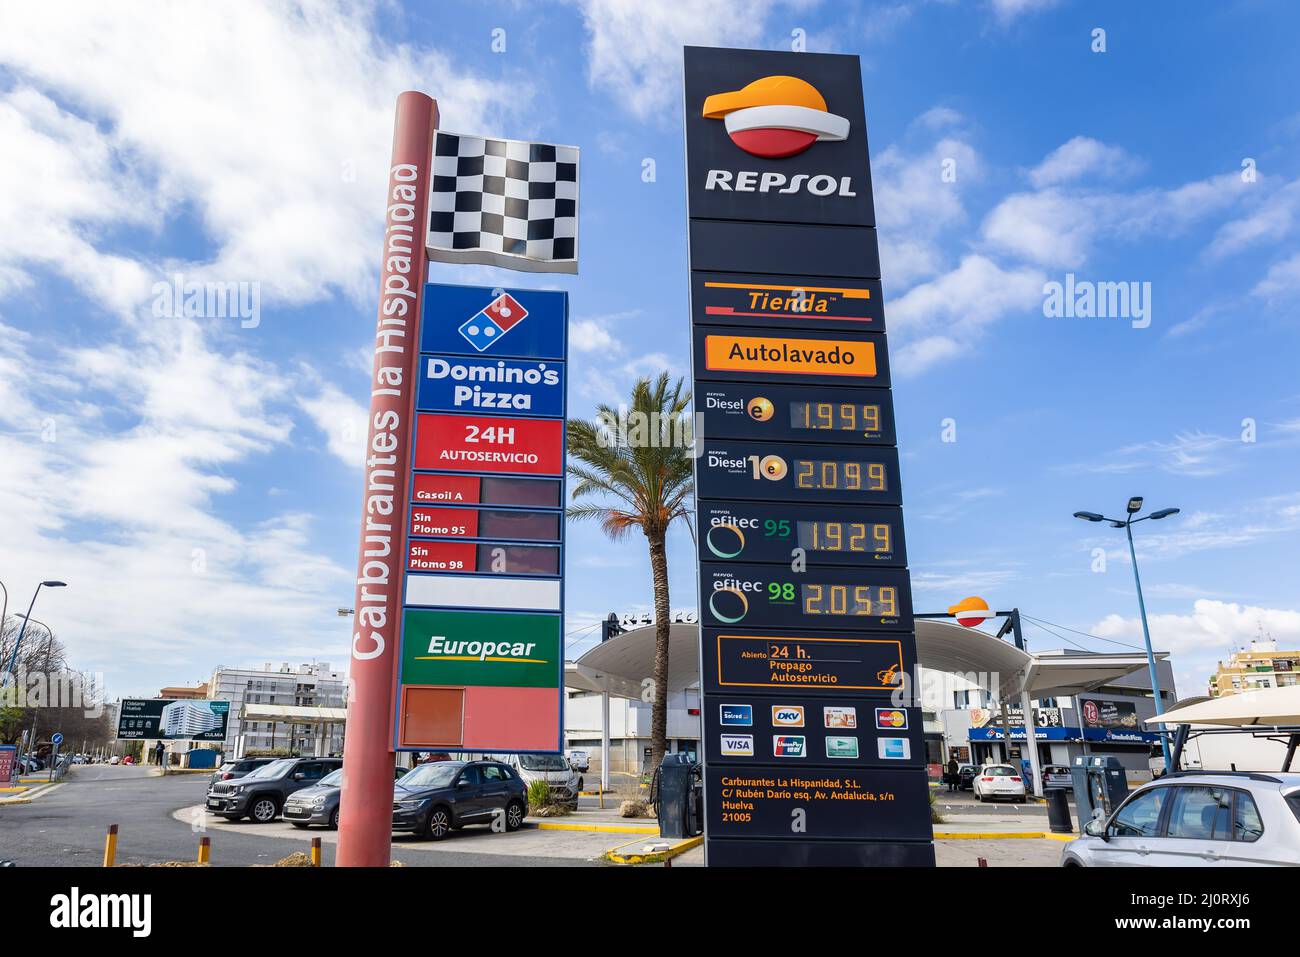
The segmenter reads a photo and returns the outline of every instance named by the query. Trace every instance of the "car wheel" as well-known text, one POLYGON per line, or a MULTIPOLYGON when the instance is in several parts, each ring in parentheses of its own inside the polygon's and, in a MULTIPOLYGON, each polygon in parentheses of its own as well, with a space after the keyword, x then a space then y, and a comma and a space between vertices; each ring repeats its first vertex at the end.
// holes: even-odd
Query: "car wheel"
POLYGON ((274 798, 268 796, 255 799, 250 807, 249 816, 257 823, 264 824, 272 822, 278 814, 278 807, 274 798))
POLYGON ((507 806, 505 810, 505 820, 506 830, 511 832, 519 830, 521 828, 526 811, 522 803, 518 801, 511 801, 507 806))
POLYGON ((425 825, 425 835, 428 839, 437 841, 446 837, 452 826, 450 813, 446 807, 434 807, 430 812, 425 825))
POLYGON ((984 799, 982 792, 980 792, 977 788, 973 792, 975 797, 978 802, 983 803, 984 799))
POLYGON ((336 807, 331 814, 328 825, 329 829, 334 830, 338 830, 339 820, 339 808, 336 807))

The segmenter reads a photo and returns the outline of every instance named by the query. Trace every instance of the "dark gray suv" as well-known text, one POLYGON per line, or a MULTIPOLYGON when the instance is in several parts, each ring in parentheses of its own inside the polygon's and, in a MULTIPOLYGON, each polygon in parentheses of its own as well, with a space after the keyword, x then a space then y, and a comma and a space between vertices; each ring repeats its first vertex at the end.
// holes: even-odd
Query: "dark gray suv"
POLYGON ((207 793, 206 807, 208 811, 231 820, 238 820, 246 816, 258 823, 269 823, 277 817, 291 794, 319 783, 324 777, 342 766, 342 758, 312 758, 280 758, 253 770, 242 778, 211 783, 207 793))

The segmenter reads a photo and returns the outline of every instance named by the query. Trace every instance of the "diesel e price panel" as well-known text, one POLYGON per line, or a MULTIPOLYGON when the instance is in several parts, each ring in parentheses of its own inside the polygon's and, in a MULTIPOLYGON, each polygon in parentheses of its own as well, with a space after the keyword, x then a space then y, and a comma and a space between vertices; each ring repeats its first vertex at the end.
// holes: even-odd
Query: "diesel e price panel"
POLYGON ((748 502, 707 501, 698 503, 697 514, 701 561, 771 562, 789 566, 797 558, 795 550, 801 548, 803 561, 809 565, 906 566, 906 555, 900 509, 896 507, 865 507, 841 505, 809 505, 748 502))
POLYGON ((757 439, 771 441, 893 445, 896 439, 891 391, 887 389, 848 389, 828 387, 755 384, 701 383, 695 399, 696 407, 703 417, 702 434, 706 442, 712 439, 757 439))

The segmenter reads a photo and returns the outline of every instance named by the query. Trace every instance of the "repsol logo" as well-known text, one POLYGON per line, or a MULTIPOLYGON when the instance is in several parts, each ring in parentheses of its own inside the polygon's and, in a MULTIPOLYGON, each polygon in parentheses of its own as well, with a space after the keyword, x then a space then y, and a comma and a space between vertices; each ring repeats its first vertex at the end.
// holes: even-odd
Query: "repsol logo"
POLYGON ((816 196, 829 196, 856 197, 851 176, 836 177, 829 174, 815 174, 799 173, 791 177, 779 172, 738 171, 711 169, 706 174, 705 190, 790 194, 806 192, 816 196))

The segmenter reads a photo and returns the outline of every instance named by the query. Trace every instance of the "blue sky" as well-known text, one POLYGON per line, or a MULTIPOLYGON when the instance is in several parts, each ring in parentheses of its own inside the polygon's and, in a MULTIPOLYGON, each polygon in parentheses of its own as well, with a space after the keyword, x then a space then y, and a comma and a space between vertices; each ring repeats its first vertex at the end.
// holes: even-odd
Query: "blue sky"
MULTIPOLYGON (((558 0, 545 3, 191 5, 7 9, 0 35, 0 165, 0 575, 17 605, 41 576, 70 582, 38 605, 83 668, 105 672, 112 694, 154 694, 161 685, 204 680, 216 664, 346 659, 348 625, 334 610, 352 601, 362 429, 393 98, 409 87, 438 97, 446 130, 574 144, 582 148, 581 276, 536 278, 480 267, 435 266, 435 280, 566 288, 572 297, 571 412, 623 395, 637 375, 688 371, 679 49, 686 43, 856 53, 862 59, 917 611, 939 610, 971 593, 1053 623, 1131 645, 1141 638, 1123 536, 1070 518, 1077 508, 1117 513, 1131 493, 1183 514, 1140 527, 1139 553, 1157 645, 1173 650, 1181 695, 1200 692, 1214 661, 1263 630, 1288 647, 1300 647, 1300 391, 1295 374, 1300 347, 1300 118, 1292 43, 1300 17, 1282 3, 891 2, 558 0), (260 283, 261 323, 153 316, 151 287, 179 272, 189 279, 260 283), (1151 321, 1044 316, 1044 283, 1076 280, 1150 283, 1151 321)), ((648 563, 640 540, 612 547, 594 526, 570 528, 567 630, 580 642, 605 613, 649 607, 648 563)), ((694 553, 684 532, 670 540, 674 608, 694 605, 694 553)), ((1030 626, 1031 648, 1061 648, 1061 638, 1030 626)), ((1117 646, 1061 632, 1090 649, 1117 646)))

